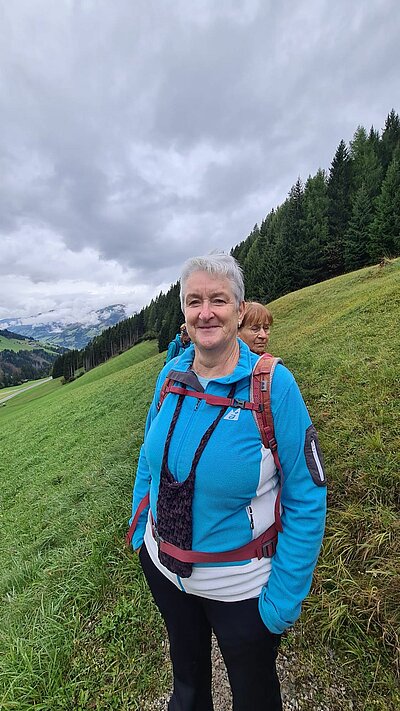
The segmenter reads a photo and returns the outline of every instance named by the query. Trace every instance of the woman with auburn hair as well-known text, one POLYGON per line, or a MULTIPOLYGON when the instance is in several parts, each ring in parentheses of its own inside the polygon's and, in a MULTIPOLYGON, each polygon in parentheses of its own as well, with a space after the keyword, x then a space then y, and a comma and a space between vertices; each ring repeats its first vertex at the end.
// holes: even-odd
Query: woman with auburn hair
POLYGON ((272 314, 266 307, 259 303, 254 301, 250 302, 246 302, 243 319, 239 323, 238 335, 256 355, 261 355, 265 352, 268 345, 270 334, 270 328, 273 323, 273 318, 272 314))

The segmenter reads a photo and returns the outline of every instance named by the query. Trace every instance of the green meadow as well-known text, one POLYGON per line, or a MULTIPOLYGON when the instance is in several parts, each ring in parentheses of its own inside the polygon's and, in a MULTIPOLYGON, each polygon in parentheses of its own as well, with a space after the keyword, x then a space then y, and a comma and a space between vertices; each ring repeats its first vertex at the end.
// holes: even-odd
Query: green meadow
POLYGON ((35 348, 41 348, 43 345, 28 340, 15 338, 6 338, 0 334, 0 350, 10 350, 16 352, 23 350, 27 350, 31 351, 35 348))
POLYGON ((33 340, 21 339, 17 336, 14 338, 7 338, 0 333, 0 352, 4 350, 9 350, 14 352, 25 351, 31 351, 39 349, 51 354, 57 353, 57 348, 49 344, 33 340))
MULTIPOLYGON (((154 342, 144 342, 70 383, 50 382, 15 397, 0 408, 0 602, 0 710, 36 711, 107 709, 139 711, 166 689, 170 681, 163 628, 142 577, 137 558, 125 549, 123 540, 129 516, 132 486, 146 415, 163 358, 154 342)), ((400 585, 398 565, 399 417, 398 358, 399 349, 400 261, 396 260, 383 267, 372 267, 290 294, 270 304, 275 319, 269 348, 294 372, 320 434, 329 480, 329 513, 325 541, 311 593, 306 602, 301 620, 283 641, 282 650, 294 648, 302 661, 300 673, 317 685, 322 701, 326 687, 340 683, 346 692, 333 711, 352 708, 359 711, 396 711, 400 706, 398 690, 400 585)))

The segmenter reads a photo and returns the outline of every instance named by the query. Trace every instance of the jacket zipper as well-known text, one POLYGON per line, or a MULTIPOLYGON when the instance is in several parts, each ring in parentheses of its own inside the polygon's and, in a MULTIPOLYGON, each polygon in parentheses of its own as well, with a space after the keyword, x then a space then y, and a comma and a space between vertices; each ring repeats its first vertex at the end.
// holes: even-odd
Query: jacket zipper
POLYGON ((250 524, 251 531, 252 530, 254 530, 254 524, 253 511, 251 506, 250 505, 246 507, 247 512, 250 524))
POLYGON ((312 452, 318 471, 321 482, 324 482, 325 480, 324 472, 319 458, 316 445, 315 440, 311 440, 311 448, 312 452))
POLYGON ((185 429, 181 436, 180 442, 177 447, 174 459, 174 464, 177 470, 179 457, 181 452, 184 448, 183 444, 184 444, 185 439, 188 432, 192 426, 194 419, 195 421, 197 411, 202 403, 202 399, 197 399, 192 412, 190 415, 189 419, 186 423, 185 429))

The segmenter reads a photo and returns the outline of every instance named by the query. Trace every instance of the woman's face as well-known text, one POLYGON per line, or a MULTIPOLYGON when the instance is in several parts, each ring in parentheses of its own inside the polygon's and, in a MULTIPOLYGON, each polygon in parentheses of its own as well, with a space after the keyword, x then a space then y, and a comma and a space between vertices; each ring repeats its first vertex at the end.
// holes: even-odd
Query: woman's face
POLYGON ((262 323, 258 323, 250 325, 246 325, 239 330, 239 337, 249 346, 250 350, 259 355, 262 355, 265 351, 269 341, 270 333, 270 327, 267 320, 262 323))
POLYGON ((201 271, 196 271, 189 276, 186 282, 184 301, 184 309, 186 325, 191 341, 201 350, 208 351, 212 350, 222 352, 235 342, 237 335, 238 321, 242 318, 244 310, 244 301, 238 309, 230 282, 226 277, 214 275, 201 271))

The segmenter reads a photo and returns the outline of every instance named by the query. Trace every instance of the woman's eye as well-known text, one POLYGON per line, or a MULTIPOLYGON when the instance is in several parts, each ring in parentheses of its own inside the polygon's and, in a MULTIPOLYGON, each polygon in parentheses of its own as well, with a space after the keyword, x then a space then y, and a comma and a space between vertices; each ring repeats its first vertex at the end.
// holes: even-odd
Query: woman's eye
POLYGON ((218 306, 223 305, 226 303, 224 299, 220 298, 216 298, 212 300, 212 302, 213 304, 218 306))

